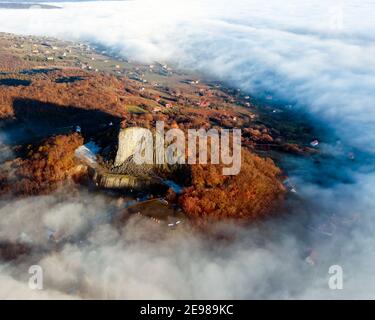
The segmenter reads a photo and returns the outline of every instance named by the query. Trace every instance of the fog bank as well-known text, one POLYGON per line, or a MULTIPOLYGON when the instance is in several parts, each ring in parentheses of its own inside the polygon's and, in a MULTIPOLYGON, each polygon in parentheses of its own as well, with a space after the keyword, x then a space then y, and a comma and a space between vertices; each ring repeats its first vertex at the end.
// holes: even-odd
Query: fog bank
MULTIPOLYGON (((58 195, 8 201, 0 207, 0 240, 13 241, 22 236, 23 240, 41 248, 39 253, 20 265, 0 264, 1 297, 25 297, 116 298, 282 298, 374 298, 375 280, 373 271, 375 266, 373 229, 375 225, 372 214, 375 208, 374 173, 371 169, 357 171, 342 166, 343 173, 350 175, 353 184, 338 183, 334 187, 326 188, 308 183, 303 175, 296 174, 299 194, 311 203, 310 220, 324 223, 327 215, 333 214, 347 218, 359 212, 359 223, 328 238, 308 230, 301 216, 307 208, 297 208, 290 216, 270 220, 252 227, 242 228, 230 225, 218 226, 225 233, 236 234, 233 242, 212 240, 194 232, 187 227, 172 233, 163 233, 148 221, 133 219, 120 230, 109 223, 108 216, 112 203, 103 197, 83 194, 79 200, 67 199, 58 195), (27 288, 27 269, 31 263, 40 264, 45 270, 46 289, 38 293, 27 288), (328 288, 328 267, 334 264, 342 265, 344 272, 344 289, 335 291, 328 288), (59 233, 62 245, 57 251, 48 247, 48 229, 59 233), (311 249, 317 253, 317 264, 312 267, 304 260, 311 249)), ((63 39, 86 40, 103 45, 129 58, 147 62, 156 60, 170 62, 180 67, 199 70, 260 97, 272 95, 276 101, 309 111, 313 117, 337 133, 344 142, 368 152, 368 161, 375 150, 375 92, 375 23, 372 16, 375 6, 372 1, 337 0, 281 1, 210 0, 172 1, 137 0, 128 2, 66 3, 63 10, 14 10, 0 11, 0 31, 55 36, 63 39)))

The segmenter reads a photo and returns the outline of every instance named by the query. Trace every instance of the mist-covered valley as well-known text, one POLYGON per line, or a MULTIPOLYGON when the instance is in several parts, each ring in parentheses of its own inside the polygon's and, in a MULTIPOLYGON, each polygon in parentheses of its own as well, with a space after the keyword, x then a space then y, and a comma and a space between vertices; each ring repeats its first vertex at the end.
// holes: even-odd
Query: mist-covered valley
MULTIPOLYGON (((239 225, 230 219, 214 222, 208 235, 187 223, 172 232, 167 232, 148 219, 133 216, 120 225, 113 223, 114 214, 119 206, 119 196, 65 183, 49 194, 21 197, 2 197, 0 211, 0 239, 2 243, 19 243, 12 252, 20 252, 21 260, 1 259, 0 264, 1 298, 144 299, 339 299, 373 298, 374 283, 374 189, 374 102, 375 68, 374 23, 370 11, 375 9, 371 1, 294 1, 200 1, 139 0, 120 2, 58 3, 62 10, 0 10, 0 31, 21 35, 48 36, 68 41, 86 42, 130 63, 167 64, 178 70, 188 70, 214 80, 245 98, 248 94, 257 101, 262 120, 278 131, 280 136, 288 136, 312 149, 311 143, 318 139, 317 153, 299 156, 266 150, 288 177, 286 198, 279 211, 258 221, 239 225), (29 290, 28 283, 30 265, 40 265, 44 271, 44 290, 29 290), (334 264, 342 267, 344 277, 343 290, 331 290, 328 284, 329 268, 334 264), (295 123, 302 120, 314 129, 302 131, 288 124, 287 120, 295 123)), ((2 131, 1 160, 12 157, 12 141, 24 131, 2 131)), ((37 89, 19 89, 29 99, 38 97, 37 89)), ((104 76, 101 81, 111 87, 123 85, 104 76)), ((104 90, 104 85, 96 86, 96 79, 87 81, 93 89, 104 90)), ((119 116, 121 111, 114 102, 111 115, 119 116)), ((51 77, 54 81, 67 76, 56 71, 51 77)), ((42 89, 45 79, 31 78, 42 89)), ((134 200, 131 195, 121 195, 122 202, 134 200)), ((48 92, 56 94, 60 87, 54 84, 48 92)), ((61 96, 54 103, 70 101, 61 96)), ((2 255, 9 256, 7 249, 0 248, 2 255)), ((74 94, 83 89, 77 85, 74 94)))

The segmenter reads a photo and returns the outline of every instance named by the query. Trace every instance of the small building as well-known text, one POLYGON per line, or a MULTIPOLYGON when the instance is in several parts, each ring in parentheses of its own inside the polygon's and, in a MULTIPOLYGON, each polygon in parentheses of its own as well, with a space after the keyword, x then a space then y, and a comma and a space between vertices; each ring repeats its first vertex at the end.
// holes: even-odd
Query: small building
POLYGON ((201 101, 199 104, 200 107, 209 107, 210 106, 210 102, 206 101, 201 101))
POLYGON ((319 145, 319 141, 315 139, 316 140, 311 141, 310 144, 312 147, 317 147, 319 145))

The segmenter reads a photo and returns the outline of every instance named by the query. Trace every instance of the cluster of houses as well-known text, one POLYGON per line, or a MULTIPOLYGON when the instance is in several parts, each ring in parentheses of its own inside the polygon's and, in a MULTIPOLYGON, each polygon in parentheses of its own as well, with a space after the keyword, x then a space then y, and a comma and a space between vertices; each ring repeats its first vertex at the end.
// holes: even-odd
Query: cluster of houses
MULTIPOLYGON (((164 110, 172 109, 174 107, 172 103, 166 103, 166 104, 158 106, 153 108, 153 112, 155 113, 160 112, 164 110)), ((159 100, 160 102, 160 99, 159 100)))
POLYGON ((33 56, 37 56, 47 61, 53 61, 58 58, 59 59, 63 59, 67 57, 71 52, 72 54, 72 49, 70 48, 62 48, 49 42, 32 41, 31 50, 31 55, 33 56))
MULTIPOLYGON (((24 48, 28 42, 30 47, 29 56, 47 61, 62 60, 73 56, 74 52, 77 52, 83 54, 91 53, 93 49, 92 49, 90 45, 82 43, 76 44, 70 42, 68 46, 64 42, 64 46, 60 46, 57 41, 51 38, 45 37, 36 37, 31 36, 27 37, 17 37, 14 46, 17 48, 24 48)), ((79 67, 90 70, 95 69, 88 63, 80 63, 79 67)), ((96 57, 91 57, 91 60, 94 61, 96 57)))

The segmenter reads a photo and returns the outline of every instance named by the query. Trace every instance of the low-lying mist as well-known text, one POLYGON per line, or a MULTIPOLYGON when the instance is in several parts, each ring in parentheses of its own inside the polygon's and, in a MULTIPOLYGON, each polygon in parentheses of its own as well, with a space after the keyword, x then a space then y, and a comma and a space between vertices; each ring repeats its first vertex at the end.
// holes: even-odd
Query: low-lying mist
POLYGON ((374 286, 374 243, 372 235, 373 220, 371 214, 373 208, 371 178, 361 177, 362 185, 356 185, 357 192, 353 194, 353 186, 342 186, 332 190, 320 190, 312 186, 304 186, 301 191, 306 196, 318 200, 323 206, 317 205, 315 214, 318 221, 321 213, 330 210, 349 216, 354 209, 361 213, 361 222, 347 233, 338 232, 334 237, 325 237, 318 232, 309 232, 302 222, 297 209, 287 217, 275 218, 250 227, 240 227, 227 223, 217 225, 214 232, 221 237, 209 237, 193 230, 187 226, 168 232, 153 222, 138 216, 132 218, 121 228, 110 223, 111 212, 116 206, 115 200, 83 191, 75 197, 66 197, 66 191, 61 190, 52 195, 9 201, 1 204, 0 237, 1 242, 20 242, 32 248, 32 254, 16 264, 1 263, 1 298, 84 298, 88 299, 181 298, 221 298, 350 298, 371 297, 374 286), (44 273, 44 290, 36 291, 28 289, 28 267, 35 264, 42 266, 44 273), (333 291, 328 288, 328 268, 335 264, 342 266, 344 271, 344 290, 333 291), (311 266, 305 260, 310 247, 316 252, 316 266, 311 266), (56 241, 49 240, 52 233, 56 241))
MULTIPOLYGON (((62 10, 14 10, 0 11, 0 31, 55 36, 63 39, 86 40, 103 46, 132 60, 170 62, 179 67, 201 71, 260 98, 272 95, 274 102, 308 111, 317 122, 322 123, 344 144, 364 152, 349 166, 322 162, 319 171, 311 161, 296 161, 290 175, 303 202, 290 204, 289 214, 276 217, 249 227, 235 226, 228 222, 215 226, 216 232, 229 237, 207 237, 185 226, 167 234, 151 222, 135 217, 120 228, 109 222, 116 204, 114 199, 81 190, 76 197, 67 197, 62 189, 52 195, 16 200, 3 200, 0 209, 0 241, 21 241, 38 249, 21 264, 0 263, 0 298, 203 298, 299 298, 374 298, 375 278, 373 271, 375 267, 374 244, 375 175, 370 165, 375 150, 374 105, 375 66, 374 23, 371 14, 375 5, 370 1, 363 1, 359 4, 352 0, 340 1, 283 1, 207 0, 201 1, 139 0, 130 2, 67 3, 62 10), (31 264, 42 265, 45 276, 45 289, 37 292, 27 288, 28 269, 31 264), (319 227, 311 231, 308 226, 330 224, 331 219, 350 220, 354 215, 359 220, 349 227, 336 228, 334 236, 324 236, 319 227), (344 275, 344 290, 330 290, 328 286, 328 270, 331 265, 341 265, 344 275), (321 181, 333 170, 337 176, 350 176, 350 182, 340 180, 328 186, 311 182, 306 176, 321 175, 321 181), (47 244, 50 230, 59 235, 59 248, 54 248, 47 244), (312 251, 316 265, 310 265, 305 259, 312 251)), ((339 162, 344 155, 333 151, 338 146, 326 145, 339 162)))

